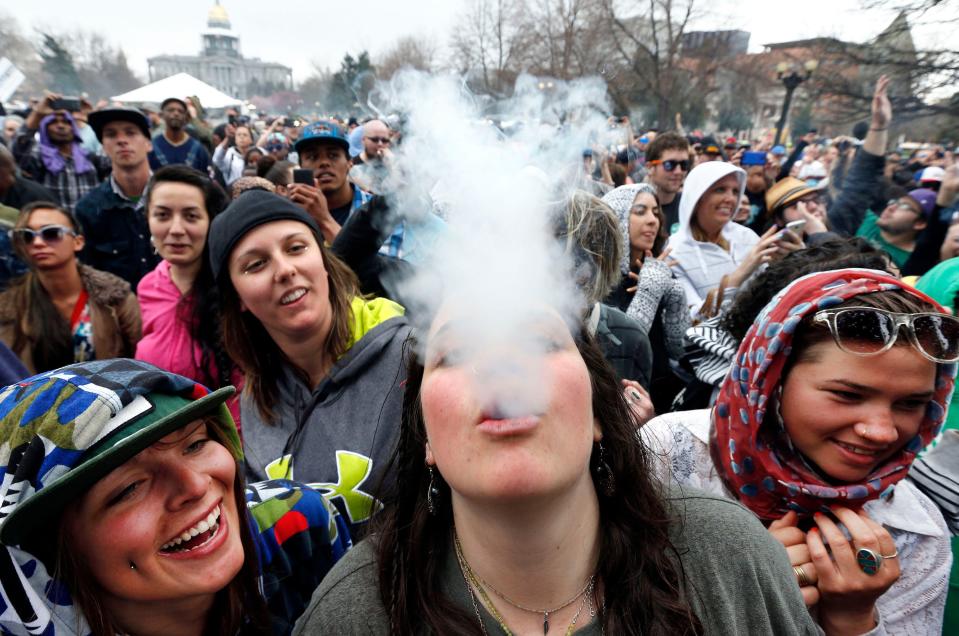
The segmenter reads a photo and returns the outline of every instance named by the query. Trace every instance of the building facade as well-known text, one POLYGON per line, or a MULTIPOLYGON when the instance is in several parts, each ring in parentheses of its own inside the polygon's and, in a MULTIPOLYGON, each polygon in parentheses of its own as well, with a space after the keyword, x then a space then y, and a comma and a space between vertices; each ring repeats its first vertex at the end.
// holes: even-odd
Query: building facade
POLYGON ((277 91, 292 90, 292 69, 282 64, 262 61, 258 58, 244 58, 241 52, 240 39, 232 30, 227 12, 217 1, 208 14, 207 28, 201 33, 202 47, 200 55, 159 55, 148 59, 150 82, 183 72, 187 73, 215 87, 223 92, 241 99, 247 99, 255 95, 268 95, 277 91))

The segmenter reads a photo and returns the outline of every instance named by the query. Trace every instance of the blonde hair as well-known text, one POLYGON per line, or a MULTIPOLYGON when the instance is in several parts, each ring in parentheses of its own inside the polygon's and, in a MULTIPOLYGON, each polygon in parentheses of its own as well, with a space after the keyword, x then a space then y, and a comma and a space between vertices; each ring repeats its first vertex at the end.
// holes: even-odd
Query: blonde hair
POLYGON ((699 225, 696 216, 695 209, 690 224, 690 231, 692 236, 696 241, 715 244, 725 251, 730 252, 730 245, 727 239, 720 233, 715 240, 710 239, 705 232, 699 225))
POLYGON ((583 293, 588 308, 605 298, 619 282, 621 278, 619 267, 623 249, 617 216, 610 206, 597 197, 581 190, 576 190, 571 195, 563 211, 563 226, 559 229, 558 236, 565 239, 565 252, 574 256, 574 276, 577 285, 583 293), (582 258, 575 258, 583 255, 589 258, 589 263, 582 262, 582 258))

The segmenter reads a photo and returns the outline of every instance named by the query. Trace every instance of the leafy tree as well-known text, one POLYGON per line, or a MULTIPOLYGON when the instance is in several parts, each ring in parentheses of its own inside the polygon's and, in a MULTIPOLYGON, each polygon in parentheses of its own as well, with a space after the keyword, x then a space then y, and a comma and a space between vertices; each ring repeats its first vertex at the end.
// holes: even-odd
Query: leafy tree
POLYGON ((789 123, 792 131, 792 136, 795 140, 810 131, 813 127, 813 119, 812 102, 806 101, 792 111, 789 123))
POLYGON ((76 83, 75 88, 58 88, 55 72, 47 68, 45 57, 44 69, 50 81, 50 87, 65 94, 86 93, 93 102, 126 92, 140 86, 144 82, 131 70, 124 50, 108 41, 104 35, 98 32, 78 29, 66 32, 47 32, 42 35, 45 47, 50 48, 49 41, 56 44, 57 69, 65 65, 64 59, 69 60, 76 83))

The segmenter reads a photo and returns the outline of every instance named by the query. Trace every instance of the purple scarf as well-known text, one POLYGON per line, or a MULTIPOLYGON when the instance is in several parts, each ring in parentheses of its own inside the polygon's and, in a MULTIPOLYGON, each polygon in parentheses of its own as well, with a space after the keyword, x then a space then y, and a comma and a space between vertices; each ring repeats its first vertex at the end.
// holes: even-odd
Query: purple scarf
MULTIPOLYGON (((55 114, 45 116, 41 121, 39 130, 40 138, 39 150, 42 161, 48 172, 58 174, 66 168, 66 162, 64 156, 60 153, 59 148, 50 141, 47 131, 47 126, 55 119, 55 114)), ((72 144, 72 155, 76 174, 82 174, 94 170, 95 168, 76 139, 80 139, 80 131, 70 112, 61 113, 72 126, 74 137, 72 144)))

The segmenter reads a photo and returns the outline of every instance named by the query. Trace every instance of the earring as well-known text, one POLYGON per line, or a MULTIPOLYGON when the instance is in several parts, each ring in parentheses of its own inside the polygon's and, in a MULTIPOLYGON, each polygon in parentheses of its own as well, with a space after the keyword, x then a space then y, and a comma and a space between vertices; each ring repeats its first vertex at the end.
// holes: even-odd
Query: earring
POLYGON ((132 570, 136 570, 136 566, 134 562, 130 561, 129 564, 130 569, 132 570))
POLYGON ((438 489, 435 485, 435 476, 432 464, 427 466, 429 473, 429 481, 427 493, 427 507, 430 515, 435 516, 436 514, 436 504, 440 494, 438 489))
POLYGON ((598 444, 598 457, 595 468, 595 473, 598 485, 602 493, 608 497, 613 495, 616 489, 615 478, 608 464, 605 460, 605 452, 601 440, 598 444))
POLYGON ((155 244, 155 237, 151 235, 149 241, 151 245, 153 252, 154 256, 158 254, 158 252, 157 248, 155 244))

